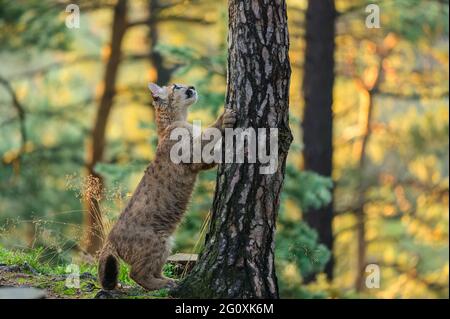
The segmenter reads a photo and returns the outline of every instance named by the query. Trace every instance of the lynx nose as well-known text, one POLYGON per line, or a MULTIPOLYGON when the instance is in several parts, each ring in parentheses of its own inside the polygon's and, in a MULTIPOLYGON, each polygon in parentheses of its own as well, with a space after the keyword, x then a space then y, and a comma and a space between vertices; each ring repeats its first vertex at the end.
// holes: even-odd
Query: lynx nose
POLYGON ((195 87, 191 86, 186 90, 186 95, 189 99, 190 98, 194 95, 195 91, 195 87))

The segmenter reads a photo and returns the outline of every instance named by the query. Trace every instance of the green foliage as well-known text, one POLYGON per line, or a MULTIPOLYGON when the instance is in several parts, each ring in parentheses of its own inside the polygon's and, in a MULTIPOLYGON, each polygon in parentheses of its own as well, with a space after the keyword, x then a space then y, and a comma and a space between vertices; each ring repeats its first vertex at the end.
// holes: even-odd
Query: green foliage
MULTIPOLYGON (((392 32, 406 40, 413 43, 423 40, 429 41, 433 39, 438 39, 444 35, 448 36, 449 32, 449 23, 448 19, 449 11, 449 6, 448 1, 430 0, 431 1, 415 0, 356 0, 351 2, 349 12, 353 13, 357 13, 359 19, 366 20, 367 14, 364 9, 368 5, 375 4, 379 6, 380 10, 381 27, 380 32, 372 33, 367 33, 366 29, 362 31, 370 35, 371 38, 375 38, 380 35, 386 35, 392 32)), ((353 21, 344 15, 341 19, 348 23, 353 21)))
POLYGON ((202 77, 196 77, 194 84, 200 93, 199 102, 192 108, 197 109, 208 109, 210 113, 216 115, 220 107, 222 107, 225 99, 225 92, 222 90, 218 90, 211 86, 215 78, 224 83, 226 72, 226 51, 224 50, 205 55, 190 47, 179 47, 159 44, 156 49, 162 54, 179 66, 175 75, 180 77, 187 76, 192 70, 202 70, 202 77))
POLYGON ((108 182, 112 185, 119 183, 123 183, 130 175, 135 173, 141 171, 143 166, 142 163, 135 163, 137 162, 126 165, 121 165, 105 163, 98 163, 94 168, 97 173, 107 178, 108 182))
MULTIPOLYGON (((45 247, 40 247, 33 249, 27 249, 15 250, 7 249, 1 246, 0 247, 0 264, 23 267, 23 271, 31 274, 36 273, 44 275, 63 275, 67 274, 66 267, 68 263, 67 262, 60 262, 53 258, 49 259, 45 247)), ((95 274, 96 270, 95 266, 85 263, 79 263, 80 273, 88 273, 95 274)))
POLYGON ((21 251, 11 251, 4 248, 0 246, 0 263, 8 265, 17 265, 22 266, 27 264, 40 272, 44 272, 49 271, 47 267, 41 263, 40 258, 43 252, 42 248, 40 249, 33 250, 28 253, 21 251))
POLYGON ((449 8, 448 4, 440 3, 436 1, 406 0, 395 0, 388 3, 385 1, 380 1, 382 17, 384 10, 389 10, 388 20, 388 29, 400 35, 409 41, 414 42, 419 40, 424 35, 428 37, 436 35, 449 34, 449 24, 448 20, 449 8))
POLYGON ((1 42, 0 50, 19 51, 25 52, 24 50, 29 49, 44 50, 55 49, 66 50, 71 40, 71 36, 67 31, 63 15, 65 7, 57 5, 52 1, 46 1, 36 0, 28 1, 0 0, 0 44, 1 42))
POLYGON ((330 253, 324 245, 318 243, 318 234, 304 223, 302 223, 281 220, 278 224, 279 229, 277 235, 277 241, 276 254, 280 261, 287 262, 292 262, 296 263, 303 277, 310 275, 308 274, 317 273, 323 271, 325 265, 330 257, 330 253))
POLYGON ((449 122, 438 121, 441 116, 445 116, 444 112, 433 112, 432 110, 428 110, 421 116, 421 120, 410 124, 407 137, 409 139, 408 144, 412 146, 411 153, 414 154, 435 154, 440 157, 445 157, 448 152, 448 144, 449 146, 448 138, 446 139, 449 135, 449 122))
POLYGON ((333 183, 331 179, 317 174, 313 172, 305 171, 300 171, 293 166, 288 164, 286 168, 285 194, 284 195, 293 200, 300 206, 304 212, 311 208, 316 209, 328 205, 332 199, 332 191, 333 183))

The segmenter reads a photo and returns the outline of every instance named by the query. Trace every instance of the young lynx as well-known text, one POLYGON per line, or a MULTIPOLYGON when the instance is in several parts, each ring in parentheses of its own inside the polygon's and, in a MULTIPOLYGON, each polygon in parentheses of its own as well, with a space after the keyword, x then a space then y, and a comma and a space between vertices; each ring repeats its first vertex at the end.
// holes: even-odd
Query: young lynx
MULTIPOLYGON (((170 158, 170 149, 177 141, 170 140, 170 133, 177 128, 186 128, 192 133, 192 126, 187 121, 187 108, 197 101, 197 93, 194 87, 174 84, 168 87, 160 87, 154 84, 148 84, 153 97, 156 114, 156 120, 158 135, 158 143, 155 160, 148 166, 143 177, 125 209, 112 229, 99 256, 99 265, 98 270, 100 283, 104 289, 111 290, 116 287, 119 268, 119 257, 131 266, 130 277, 140 285, 149 290, 155 290, 176 285, 174 281, 162 275, 162 269, 170 252, 170 238, 186 210, 199 171, 212 168, 215 164, 197 163, 187 164, 183 163, 177 164, 173 163, 170 158)), ((226 110, 211 127, 223 130, 234 126, 236 119, 235 113, 230 110, 226 110)))

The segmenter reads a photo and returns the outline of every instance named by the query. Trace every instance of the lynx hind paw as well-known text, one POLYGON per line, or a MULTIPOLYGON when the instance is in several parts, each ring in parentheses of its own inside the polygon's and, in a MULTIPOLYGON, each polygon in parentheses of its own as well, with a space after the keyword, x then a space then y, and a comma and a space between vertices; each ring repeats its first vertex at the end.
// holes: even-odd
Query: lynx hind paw
POLYGON ((178 287, 178 283, 177 281, 172 279, 168 279, 168 280, 164 288, 170 289, 174 289, 178 287))
POLYGON ((237 115, 235 111, 230 109, 226 109, 226 110, 223 117, 222 124, 223 128, 233 128, 236 122, 237 115))

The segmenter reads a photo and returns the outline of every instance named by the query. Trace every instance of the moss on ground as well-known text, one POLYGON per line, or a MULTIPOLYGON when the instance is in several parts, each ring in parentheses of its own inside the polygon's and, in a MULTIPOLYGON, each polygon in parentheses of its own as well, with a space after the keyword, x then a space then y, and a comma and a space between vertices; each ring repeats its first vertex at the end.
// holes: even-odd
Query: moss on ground
MULTIPOLYGON (((157 291, 147 292, 139 286, 128 276, 129 270, 128 265, 122 264, 120 268, 119 279, 120 288, 111 293, 106 293, 102 291, 97 281, 97 277, 96 265, 86 263, 77 265, 79 272, 79 287, 73 287, 70 273, 74 271, 70 268, 68 264, 56 264, 43 260, 43 249, 23 250, 10 250, 0 247, 0 287, 33 287, 47 290, 47 298, 73 298, 80 299, 103 298, 122 298, 143 299, 164 298, 168 298, 168 290, 165 289, 157 291)), ((164 268, 164 274, 169 277, 175 278, 174 266, 168 263, 164 268)))

